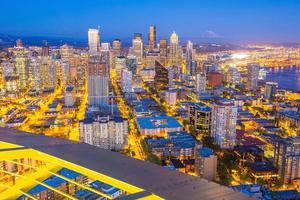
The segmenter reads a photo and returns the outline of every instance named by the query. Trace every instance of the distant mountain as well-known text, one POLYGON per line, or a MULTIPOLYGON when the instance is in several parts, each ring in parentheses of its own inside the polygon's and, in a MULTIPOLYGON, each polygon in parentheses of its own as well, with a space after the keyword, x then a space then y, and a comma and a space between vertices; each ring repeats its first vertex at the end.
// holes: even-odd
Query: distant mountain
POLYGON ((87 45, 87 41, 84 39, 73 38, 57 37, 52 37, 32 36, 16 36, 0 34, 0 47, 5 47, 14 46, 16 42, 17 39, 21 39, 23 43, 24 46, 41 46, 46 41, 52 46, 60 46, 64 44, 67 44, 72 45, 76 47, 86 47, 87 45))
POLYGON ((0 35, 0 45, 10 44, 14 42, 14 40, 11 36, 7 35, 0 35))

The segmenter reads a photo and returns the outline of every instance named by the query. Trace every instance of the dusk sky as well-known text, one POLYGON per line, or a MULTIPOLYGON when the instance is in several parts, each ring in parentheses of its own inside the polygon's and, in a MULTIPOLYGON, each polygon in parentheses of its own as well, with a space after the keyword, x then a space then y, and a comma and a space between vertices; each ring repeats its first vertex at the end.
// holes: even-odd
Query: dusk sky
POLYGON ((169 37, 173 30, 177 32, 182 40, 189 39, 195 40, 208 37, 216 37, 226 41, 237 42, 300 42, 300 0, 150 0, 148 1, 136 0, 45 0, 41 1, 35 0, 7 0, 1 1, 0 26, 0 34, 6 34, 26 36, 53 36, 79 38, 86 38, 88 28, 101 26, 101 37, 105 39, 117 38, 131 38, 134 32, 142 32, 145 38, 150 24, 155 24, 157 27, 157 33, 158 37, 169 37))

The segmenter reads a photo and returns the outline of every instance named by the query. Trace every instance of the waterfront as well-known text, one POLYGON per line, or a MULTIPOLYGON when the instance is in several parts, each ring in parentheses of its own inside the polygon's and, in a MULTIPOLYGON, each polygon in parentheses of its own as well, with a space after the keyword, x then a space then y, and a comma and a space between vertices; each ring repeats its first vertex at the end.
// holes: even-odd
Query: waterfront
POLYGON ((267 72, 267 75, 266 80, 270 81, 274 81, 278 83, 280 89, 281 88, 295 91, 300 92, 300 66, 290 66, 292 67, 273 68, 266 68, 267 72))

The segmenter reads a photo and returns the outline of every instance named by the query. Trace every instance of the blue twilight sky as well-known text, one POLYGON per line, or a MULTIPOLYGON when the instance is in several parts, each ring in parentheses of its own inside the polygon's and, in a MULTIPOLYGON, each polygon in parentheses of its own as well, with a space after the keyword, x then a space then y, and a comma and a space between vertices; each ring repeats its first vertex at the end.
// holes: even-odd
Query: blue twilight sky
POLYGON ((131 38, 134 32, 142 32, 145 38, 150 24, 155 24, 157 28, 157 37, 168 37, 174 29, 178 33, 181 40, 189 39, 198 40, 209 37, 214 38, 220 38, 225 41, 238 42, 300 42, 300 0, 1 0, 0 5, 1 9, 0 14, 0 34, 8 34, 26 36, 53 36, 77 38, 87 38, 87 28, 101 26, 101 37, 105 39, 118 38, 124 39, 131 38))

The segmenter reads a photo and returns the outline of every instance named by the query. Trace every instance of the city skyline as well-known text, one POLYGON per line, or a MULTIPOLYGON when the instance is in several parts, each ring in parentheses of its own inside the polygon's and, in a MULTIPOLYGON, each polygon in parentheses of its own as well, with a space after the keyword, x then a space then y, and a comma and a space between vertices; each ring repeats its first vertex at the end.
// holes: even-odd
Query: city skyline
POLYGON ((106 0, 82 2, 77 0, 27 1, 16 0, 12 3, 4 1, 0 24, 0 199, 38 200, 77 199, 146 199, 157 200, 170 199, 174 200, 223 199, 300 200, 300 27, 296 20, 300 18, 300 0, 251 0, 185 0, 144 1, 106 0))
POLYGON ((86 30, 91 27, 95 28, 100 26, 100 31, 103 36, 104 41, 110 40, 114 38, 129 39, 133 37, 131 33, 138 32, 142 32, 144 40, 147 40, 148 27, 153 23, 157 29, 157 38, 166 37, 168 39, 172 32, 176 31, 182 42, 190 39, 196 42, 208 40, 237 43, 274 42, 299 42, 300 29, 297 25, 297 11, 300 7, 300 3, 292 0, 286 1, 272 1, 272 5, 269 1, 226 1, 222 0, 214 1, 190 1, 186 3, 175 1, 170 2, 169 0, 161 2, 156 1, 144 2, 131 1, 127 2, 121 0, 92 2, 89 4, 83 4, 78 1, 66 1, 62 2, 52 1, 48 1, 29 3, 30 7, 25 9, 25 3, 17 0, 12 6, 12 2, 3 2, 3 8, 9 8, 13 6, 15 12, 9 12, 10 9, 3 9, 3 17, 0 21, 1 30, 0 34, 6 34, 19 36, 66 37, 82 39, 86 39, 86 30), (18 16, 13 14, 18 12, 18 16))

